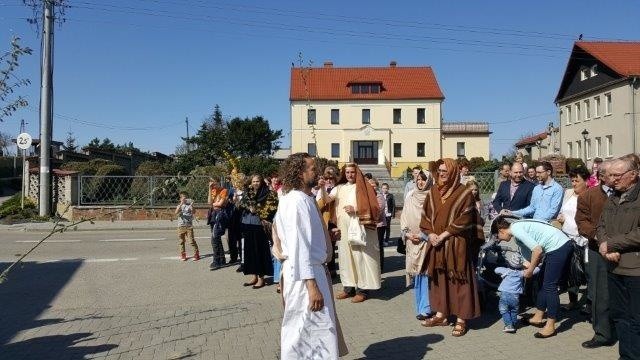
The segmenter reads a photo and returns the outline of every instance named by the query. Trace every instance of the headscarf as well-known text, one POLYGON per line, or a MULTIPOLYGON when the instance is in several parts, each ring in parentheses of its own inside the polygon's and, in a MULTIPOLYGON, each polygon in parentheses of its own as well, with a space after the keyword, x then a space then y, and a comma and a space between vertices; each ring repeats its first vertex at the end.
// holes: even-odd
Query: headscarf
MULTIPOLYGON (((423 212, 423 205, 429 190, 432 185, 432 179, 429 173, 421 170, 420 173, 427 177, 427 183, 424 189, 420 190, 417 186, 409 192, 402 211, 400 219, 401 230, 404 238, 404 234, 408 232, 413 233, 420 233, 420 224, 423 212)), ((426 253, 426 242, 415 244, 407 240, 406 247, 406 257, 405 261, 407 277, 407 286, 410 286, 410 276, 414 276, 421 273, 426 253)))
POLYGON ((436 178, 437 188, 441 196, 442 202, 446 201, 456 189, 460 184, 460 172, 456 161, 450 158, 446 158, 436 161, 436 171, 443 163, 446 167, 448 172, 448 177, 447 181, 443 183, 440 181, 439 174, 435 174, 436 178))
POLYGON ((377 196, 375 190, 364 177, 364 175, 356 164, 345 164, 341 170, 341 177, 337 185, 347 183, 345 172, 347 167, 354 167, 356 170, 356 177, 355 181, 356 191, 356 205, 360 224, 365 226, 375 228, 380 214, 380 208, 378 204, 377 196))

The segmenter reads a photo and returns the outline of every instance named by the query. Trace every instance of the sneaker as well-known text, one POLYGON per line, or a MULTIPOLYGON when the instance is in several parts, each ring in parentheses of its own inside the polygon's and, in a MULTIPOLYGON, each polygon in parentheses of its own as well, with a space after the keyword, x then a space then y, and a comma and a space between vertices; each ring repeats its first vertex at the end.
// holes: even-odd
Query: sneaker
POLYGON ((504 327, 503 330, 504 333, 515 333, 516 331, 515 327, 511 325, 508 325, 504 327))
POLYGON ((185 252, 182 252, 180 256, 180 260, 185 261, 187 260, 187 257, 185 252))
POLYGON ((196 251, 193 257, 193 261, 197 261, 201 259, 200 258, 199 251, 196 251))

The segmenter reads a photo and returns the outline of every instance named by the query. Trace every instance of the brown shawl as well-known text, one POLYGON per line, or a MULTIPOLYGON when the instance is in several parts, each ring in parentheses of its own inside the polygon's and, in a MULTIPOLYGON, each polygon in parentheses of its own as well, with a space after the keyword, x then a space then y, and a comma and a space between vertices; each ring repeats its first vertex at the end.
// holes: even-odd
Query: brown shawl
POLYGON ((445 183, 456 185, 446 189, 444 193, 448 198, 444 199, 441 193, 443 186, 433 186, 426 196, 424 204, 424 212, 420 226, 422 231, 427 234, 433 233, 437 235, 447 231, 452 235, 436 248, 428 244, 426 252, 425 266, 428 274, 433 277, 437 272, 446 272, 450 278, 467 281, 466 274, 470 273, 467 267, 471 265, 471 260, 478 256, 479 247, 484 243, 484 234, 479 213, 476 208, 470 189, 464 186, 459 186, 459 175, 457 171, 453 171, 454 181, 445 183))
POLYGON ((340 180, 337 184, 342 184, 347 183, 345 172, 347 166, 356 168, 356 198, 357 214, 359 218, 360 224, 366 227, 375 229, 380 213, 380 208, 378 204, 377 196, 375 190, 368 182, 359 168, 356 164, 347 164, 342 167, 340 180))

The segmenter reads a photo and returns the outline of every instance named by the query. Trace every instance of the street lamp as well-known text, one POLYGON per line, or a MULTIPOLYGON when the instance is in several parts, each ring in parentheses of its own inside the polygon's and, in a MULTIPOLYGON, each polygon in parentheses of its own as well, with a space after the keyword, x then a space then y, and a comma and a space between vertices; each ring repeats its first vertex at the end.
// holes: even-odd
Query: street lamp
POLYGON ((582 136, 584 140, 584 161, 585 167, 587 164, 587 141, 589 133, 587 129, 584 129, 581 133, 582 136))

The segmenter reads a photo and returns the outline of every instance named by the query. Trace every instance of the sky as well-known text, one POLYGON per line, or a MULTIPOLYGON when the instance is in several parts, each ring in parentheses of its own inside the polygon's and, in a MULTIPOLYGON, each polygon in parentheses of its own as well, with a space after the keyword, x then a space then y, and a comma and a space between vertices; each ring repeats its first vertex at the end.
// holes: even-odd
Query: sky
MULTIPOLYGON (((339 1, 159 0, 67 0, 63 23, 55 26, 54 64, 54 140, 64 141, 70 131, 82 147, 94 137, 109 138, 116 144, 132 143, 143 150, 172 154, 186 135, 185 117, 189 122, 192 135, 218 103, 226 119, 263 115, 274 129, 283 129, 282 147, 290 144, 289 80, 291 64, 321 66, 324 61, 332 61, 335 67, 386 66, 394 59, 401 66, 431 66, 444 93, 443 121, 481 121, 490 123, 492 156, 497 157, 509 152, 520 137, 544 130, 549 122, 558 120, 554 100, 574 42, 581 33, 584 40, 640 40, 640 2, 634 0, 606 1, 398 1, 339 1)), ((22 44, 35 50, 32 56, 23 57, 17 76, 30 79, 31 86, 18 90, 31 104, 0 123, 0 131, 17 136, 21 118, 27 122, 26 131, 39 138, 40 29, 26 21, 34 14, 21 0, 0 0, 0 52, 5 53, 13 36, 20 36, 22 44)))

